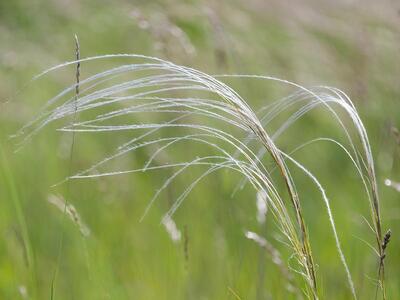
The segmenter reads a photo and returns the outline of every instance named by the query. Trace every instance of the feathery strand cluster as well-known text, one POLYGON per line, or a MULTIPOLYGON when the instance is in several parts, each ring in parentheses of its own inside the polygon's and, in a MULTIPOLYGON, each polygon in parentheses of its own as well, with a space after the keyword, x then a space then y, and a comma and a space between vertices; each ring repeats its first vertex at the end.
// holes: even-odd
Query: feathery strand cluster
MULTIPOLYGON (((134 137, 117 146, 112 154, 64 180, 93 178, 167 169, 174 170, 150 201, 144 213, 144 217, 160 195, 179 176, 192 167, 205 168, 204 172, 197 178, 180 194, 165 215, 163 222, 166 226, 177 209, 203 178, 221 169, 236 171, 244 177, 238 188, 248 183, 257 191, 263 191, 266 206, 273 216, 279 229, 291 247, 298 266, 297 273, 301 274, 306 283, 306 297, 318 299, 317 275, 307 227, 302 208, 302 199, 297 191, 294 179, 287 162, 302 171, 317 187, 324 203, 339 257, 343 265, 351 293, 356 300, 356 290, 342 250, 328 196, 316 177, 304 166, 293 158, 293 153, 313 143, 328 142, 339 148, 349 157, 365 189, 371 210, 372 225, 377 243, 376 250, 382 258, 384 251, 377 184, 372 153, 366 130, 353 104, 347 95, 338 89, 324 86, 306 88, 295 83, 273 77, 246 75, 209 75, 197 70, 157 58, 131 54, 117 54, 92 57, 64 63, 49 69, 34 78, 37 79, 62 68, 82 62, 99 61, 107 59, 123 58, 133 62, 94 74, 67 88, 49 100, 37 117, 27 124, 15 136, 21 138, 21 146, 51 123, 79 114, 79 121, 60 127, 59 131, 79 133, 92 133, 111 132, 116 134, 135 133, 134 137), (319 138, 304 143, 288 154, 278 148, 275 141, 300 118, 316 107, 325 108, 346 135, 348 147, 331 138, 319 138), (298 92, 264 107, 257 114, 236 91, 220 80, 232 78, 272 81, 297 88, 298 92), (210 148, 209 155, 195 155, 189 160, 157 164, 157 156, 179 144, 189 142, 210 148), (140 149, 159 146, 141 167, 123 170, 98 171, 110 162, 140 149), (266 127, 281 114, 299 106, 280 126, 275 132, 267 132, 266 127), (287 192, 278 190, 275 180, 270 174, 277 170, 287 192), (167 120, 155 122, 147 121, 155 115, 168 117, 167 120), (354 128, 344 123, 343 111, 352 123, 354 128), (272 161, 272 168, 265 163, 267 153, 272 161), (146 122, 137 122, 142 116, 146 116, 146 122), (79 87, 79 98, 72 93, 79 87), (357 135, 357 140, 351 135, 353 130, 357 135)), ((384 292, 383 262, 381 258, 379 279, 384 292)))

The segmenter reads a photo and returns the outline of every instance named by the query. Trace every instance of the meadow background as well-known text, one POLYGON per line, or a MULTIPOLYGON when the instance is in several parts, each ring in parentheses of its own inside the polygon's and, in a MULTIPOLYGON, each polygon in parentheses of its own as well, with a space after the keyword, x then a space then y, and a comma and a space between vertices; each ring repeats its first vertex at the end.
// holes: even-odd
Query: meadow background
MULTIPOLYGON (((174 219, 183 236, 180 242, 173 242, 160 222, 162 216, 196 172, 180 178, 160 198, 143 222, 138 222, 154 191, 161 186, 169 172, 147 173, 104 178, 97 180, 79 180, 52 188, 53 184, 105 156, 119 140, 118 136, 109 137, 77 135, 72 160, 70 154, 71 135, 46 130, 16 154, 16 143, 8 137, 34 117, 41 105, 58 91, 75 82, 74 67, 54 73, 38 82, 27 85, 32 77, 48 67, 75 58, 74 33, 79 37, 82 57, 114 53, 136 53, 159 57, 196 68, 210 74, 255 74, 270 75, 300 83, 305 86, 326 85, 338 87, 351 96, 368 131, 375 159, 380 190, 384 231, 391 227, 393 234, 386 259, 387 299, 400 299, 400 241, 400 192, 384 184, 385 179, 400 181, 400 3, 396 1, 274 1, 251 0, 245 1, 150 1, 0 0, 0 299, 50 299, 52 280, 56 277, 54 299, 296 299, 296 295, 287 290, 285 281, 267 253, 244 235, 245 230, 255 231, 269 240, 281 251, 285 262, 289 262, 290 251, 281 243, 268 213, 266 224, 257 223, 254 191, 247 187, 231 198, 231 193, 240 177, 227 171, 218 172, 204 180, 177 211, 174 219), (92 233, 85 238, 76 226, 48 201, 50 193, 64 195, 72 203, 92 233)), ((338 150, 323 144, 302 153, 302 159, 318 176, 330 197, 340 236, 360 299, 374 299, 377 258, 362 240, 374 244, 373 235, 361 216, 369 217, 367 200, 349 160, 338 150)), ((298 189, 309 196, 303 203, 319 274, 321 293, 324 299, 347 299, 351 297, 329 228, 324 207, 317 190, 306 180, 300 177, 298 189)), ((296 91, 275 83, 249 80, 228 81, 254 109, 296 91)), ((296 125, 279 145, 282 149, 305 141, 313 133, 339 135, 337 128, 322 114, 312 113, 296 125)), ((114 66, 115 62, 82 64, 81 76, 114 66)), ((123 166, 144 162, 150 154, 143 151, 118 162, 123 166)), ((189 144, 182 152, 169 154, 178 158, 191 149, 189 144)))

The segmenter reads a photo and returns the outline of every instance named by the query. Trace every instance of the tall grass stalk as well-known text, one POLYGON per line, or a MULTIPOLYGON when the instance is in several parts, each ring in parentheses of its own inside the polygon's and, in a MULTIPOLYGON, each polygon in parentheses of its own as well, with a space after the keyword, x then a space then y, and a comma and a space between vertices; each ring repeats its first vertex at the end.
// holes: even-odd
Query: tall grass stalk
POLYGON ((49 69, 38 75, 35 79, 76 63, 123 58, 134 62, 103 71, 88 77, 67 88, 48 100, 37 117, 23 127, 17 134, 23 144, 51 123, 82 113, 91 112, 90 116, 58 128, 59 132, 90 133, 110 132, 121 135, 125 132, 141 132, 117 147, 114 152, 102 160, 66 179, 93 178, 173 168, 177 170, 169 177, 151 200, 145 211, 144 217, 162 192, 180 175, 193 166, 203 167, 207 170, 191 183, 176 200, 164 217, 164 221, 171 217, 192 190, 204 177, 221 169, 229 169, 240 173, 251 186, 257 191, 265 191, 269 209, 274 217, 277 225, 291 247, 301 275, 306 283, 306 297, 318 299, 318 279, 306 220, 303 213, 302 202, 287 162, 299 169, 316 185, 322 195, 338 254, 345 271, 349 288, 354 298, 357 298, 356 290, 342 250, 329 200, 324 189, 317 179, 305 166, 277 147, 275 140, 306 113, 317 107, 325 108, 343 131, 347 139, 348 146, 329 138, 322 138, 301 144, 299 149, 315 142, 328 141, 342 149, 353 163, 365 189, 371 211, 372 224, 377 244, 376 249, 380 256, 379 278, 384 297, 383 246, 378 190, 372 153, 366 130, 355 107, 346 94, 338 89, 324 86, 307 88, 292 82, 272 77, 247 75, 209 75, 197 70, 157 58, 131 54, 118 54, 91 57, 64 63, 49 69), (232 78, 274 81, 297 88, 298 92, 263 108, 257 114, 239 94, 220 80, 232 78), (179 144, 188 142, 204 145, 212 149, 209 155, 196 157, 192 160, 154 165, 155 156, 179 144), (131 152, 154 145, 161 145, 141 168, 98 172, 109 162, 131 152), (281 114, 296 106, 300 107, 274 132, 266 132, 266 125, 281 114), (168 121, 135 123, 135 116, 149 116, 155 113, 169 117, 168 121), (277 170, 287 192, 280 191, 270 172, 277 170), (267 152, 274 163, 273 169, 269 169, 263 159, 267 152), (346 125, 341 114, 344 110, 353 126, 346 125), (80 87, 80 97, 74 96, 74 91, 80 87), (158 137, 157 133, 169 132, 166 137, 158 137), (357 141, 352 136, 351 131, 357 132, 357 141), (130 75, 131 79, 120 79, 123 75, 130 75), (191 130, 190 134, 181 134, 185 130, 191 130), (181 96, 189 93, 194 97, 181 96))
MULTIPOLYGON (((70 185, 68 181, 65 200, 60 203, 57 202, 54 197, 51 197, 50 203, 57 205, 61 208, 63 212, 62 225, 62 229, 59 243, 57 259, 56 265, 53 274, 51 282, 50 299, 53 300, 55 297, 55 289, 56 281, 60 265, 62 255, 62 251, 64 240, 64 229, 66 216, 68 216, 74 220, 75 218, 75 222, 80 223, 80 219, 73 206, 69 204, 70 190, 70 185)), ((80 59, 80 46, 79 41, 77 35, 75 35, 75 56, 76 60, 75 83, 75 90, 73 102, 73 106, 72 122, 71 126, 74 126, 77 116, 77 104, 79 96, 80 90, 80 68, 81 64, 80 59)), ((72 132, 71 137, 71 142, 69 154, 69 163, 68 176, 72 175, 71 174, 75 143, 75 132, 72 132)), ((81 228, 81 232, 83 235, 88 234, 87 228, 84 229, 84 224, 79 225, 81 228)))

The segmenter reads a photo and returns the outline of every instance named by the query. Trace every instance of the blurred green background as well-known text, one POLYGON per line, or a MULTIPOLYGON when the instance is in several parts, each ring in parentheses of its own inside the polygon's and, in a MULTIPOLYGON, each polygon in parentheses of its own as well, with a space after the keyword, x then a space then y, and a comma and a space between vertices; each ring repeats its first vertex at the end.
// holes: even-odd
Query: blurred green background
MULTIPOLYGON (((50 299, 52 282, 55 277, 54 299, 296 299, 296 295, 287 290, 285 281, 267 253, 243 235, 245 230, 252 230, 265 237, 281 251, 285 263, 290 263, 290 251, 280 243, 270 214, 265 225, 257 224, 254 190, 246 189, 231 197, 232 191, 240 177, 227 171, 216 173, 201 182, 176 213, 174 219, 183 236, 180 242, 173 242, 160 222, 162 215, 189 182, 180 177, 163 195, 141 224, 139 220, 149 200, 169 174, 165 172, 109 177, 105 179, 76 181, 52 188, 52 185, 109 153, 118 137, 110 139, 77 135, 72 164, 69 158, 70 136, 46 130, 16 154, 16 143, 8 137, 36 115, 40 106, 57 92, 74 83, 74 68, 54 73, 36 83, 26 85, 34 75, 51 66, 75 58, 74 33, 79 36, 82 57, 113 53, 137 53, 160 57, 213 74, 233 73, 270 75, 294 81, 306 86, 327 85, 340 88, 352 98, 368 131, 376 163, 381 198, 384 229, 392 228, 393 236, 388 249, 386 274, 388 299, 400 299, 400 241, 400 192, 384 185, 385 178, 400 182, 400 97, 400 3, 393 1, 265 1, 259 0, 237 1, 181 1, 175 0, 153 1, 0 0, 0 222, 0 299, 50 299), (90 237, 83 237, 77 227, 47 201, 49 193, 67 196, 91 231, 90 237)), ((360 299, 374 299, 378 258, 361 239, 374 244, 373 234, 361 217, 370 218, 365 195, 350 163, 342 153, 329 146, 321 144, 310 148, 310 153, 303 153, 302 161, 317 174, 330 197, 340 236, 360 299)), ((304 207, 320 279, 321 299, 347 299, 351 297, 329 228, 324 207, 317 190, 301 176, 297 186, 304 196, 304 207)), ((255 109, 294 91, 276 83, 233 79, 230 83, 255 109)), ((309 133, 317 130, 322 134, 339 131, 322 115, 312 113, 294 127, 279 144, 283 149, 306 141, 309 133)), ((113 65, 108 61, 82 65, 82 77, 113 65)), ((144 151, 127 157, 120 164, 127 165, 145 161, 149 154, 144 151)))

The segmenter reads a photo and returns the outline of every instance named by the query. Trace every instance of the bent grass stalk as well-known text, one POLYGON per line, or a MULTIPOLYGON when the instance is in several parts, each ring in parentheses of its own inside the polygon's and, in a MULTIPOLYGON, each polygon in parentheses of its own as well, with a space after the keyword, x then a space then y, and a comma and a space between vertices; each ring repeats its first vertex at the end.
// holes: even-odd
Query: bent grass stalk
POLYGON ((23 127, 15 136, 21 138, 21 146, 51 123, 88 111, 97 114, 93 117, 82 117, 71 125, 62 126, 57 130, 76 133, 83 132, 91 133, 110 132, 122 135, 126 132, 144 132, 117 146, 114 152, 104 159, 66 179, 91 178, 173 168, 177 169, 156 192, 145 211, 143 218, 161 193, 182 173, 194 166, 206 168, 204 172, 188 186, 186 190, 179 196, 164 217, 163 222, 169 220, 194 187, 205 177, 212 173, 224 168, 239 172, 246 179, 241 184, 248 182, 257 191, 265 191, 270 209, 278 227, 291 247, 300 269, 296 271, 303 276, 306 284, 306 295, 314 300, 318 298, 317 274, 308 231, 299 195, 286 160, 305 173, 318 188, 324 201, 339 257, 343 265, 353 298, 357 298, 354 284, 341 247, 328 197, 316 177, 290 155, 279 149, 275 143, 276 139, 305 114, 317 107, 325 108, 332 116, 344 133, 350 148, 330 138, 322 138, 301 144, 301 148, 318 141, 331 141, 344 151, 355 167, 365 189, 371 210, 371 217, 380 260, 379 269, 379 280, 385 298, 383 257, 384 253, 377 184, 372 154, 366 130, 354 106, 347 95, 338 89, 327 87, 306 88, 295 83, 273 77, 246 75, 209 75, 194 69, 153 57, 131 54, 117 54, 91 57, 64 63, 49 69, 36 76, 35 80, 67 66, 83 62, 96 62, 106 59, 121 58, 144 61, 112 68, 88 77, 62 91, 47 102, 37 117, 23 127), (258 116, 238 93, 220 80, 227 77, 268 80, 295 87, 300 91, 261 109, 258 116), (156 156, 178 144, 187 142, 197 143, 205 146, 218 153, 197 157, 186 161, 154 165, 156 156), (158 150, 153 153, 142 168, 123 170, 98 172, 99 168, 105 167, 107 163, 131 152, 152 145, 160 145, 158 150), (295 105, 301 105, 274 133, 268 133, 265 128, 274 118, 295 105), (135 123, 136 117, 155 113, 170 117, 168 121, 135 123), (277 169, 286 188, 286 195, 279 191, 270 172, 277 169), (190 130, 192 134, 178 134, 160 138, 156 134, 162 132, 180 132, 180 130, 190 130), (355 127, 346 126, 338 110, 345 111, 355 127), (268 152, 274 163, 273 169, 269 169, 262 159, 268 152), (356 132, 362 147, 357 147, 350 133, 351 129, 356 132), (130 75, 133 79, 114 82, 122 75, 130 75), (175 96, 181 93, 191 93, 197 96, 192 98, 175 96), (72 94, 80 87, 79 99, 72 94))

